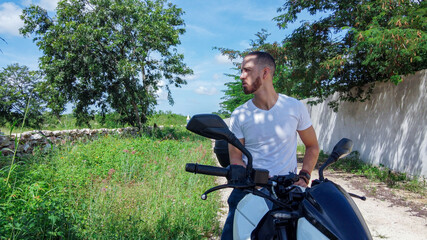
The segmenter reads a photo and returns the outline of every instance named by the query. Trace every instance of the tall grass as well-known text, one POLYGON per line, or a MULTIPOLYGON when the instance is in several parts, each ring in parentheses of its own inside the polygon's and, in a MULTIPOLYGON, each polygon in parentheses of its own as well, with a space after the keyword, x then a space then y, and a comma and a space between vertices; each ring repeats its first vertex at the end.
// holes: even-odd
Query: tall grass
POLYGON ((197 162, 205 164, 212 164, 211 142, 189 133, 182 128, 176 128, 167 132, 133 138, 125 138, 108 135, 92 142, 65 145, 47 154, 37 150, 34 155, 20 160, 11 174, 9 184, 5 181, 11 159, 0 157, 0 239, 178 239, 203 239, 219 234, 220 228, 216 216, 219 206, 219 197, 217 193, 211 194, 207 201, 200 200, 200 195, 208 188, 215 185, 213 177, 196 175, 184 172, 185 162, 197 162))

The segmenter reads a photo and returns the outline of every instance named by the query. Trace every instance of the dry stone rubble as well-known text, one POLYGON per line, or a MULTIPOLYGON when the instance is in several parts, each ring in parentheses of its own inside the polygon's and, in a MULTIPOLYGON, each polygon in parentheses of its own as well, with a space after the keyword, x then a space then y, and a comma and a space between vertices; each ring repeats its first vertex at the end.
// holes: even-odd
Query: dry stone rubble
POLYGON ((139 128, 133 127, 128 127, 126 128, 108 129, 104 128, 100 129, 82 129, 53 131, 43 130, 37 130, 25 132, 18 134, 7 135, 0 132, 0 151, 2 155, 12 155, 15 150, 15 146, 18 140, 19 142, 17 151, 17 155, 28 154, 32 153, 35 147, 40 147, 46 149, 50 149, 52 145, 63 144, 80 140, 86 140, 96 138, 100 136, 111 135, 135 135, 139 134, 139 128))

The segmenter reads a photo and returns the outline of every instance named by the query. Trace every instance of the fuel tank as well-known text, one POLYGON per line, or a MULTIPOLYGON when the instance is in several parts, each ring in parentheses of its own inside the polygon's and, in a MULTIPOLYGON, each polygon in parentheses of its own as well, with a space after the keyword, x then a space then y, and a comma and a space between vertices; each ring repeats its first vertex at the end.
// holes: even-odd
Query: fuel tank
POLYGON ((251 234, 262 218, 270 209, 265 199, 255 195, 251 194, 247 194, 239 203, 236 209, 234 217, 233 230, 233 239, 251 239, 251 234))
POLYGON ((356 239, 354 240, 372 239, 370 232, 359 210, 350 195, 338 185, 326 180, 326 181, 312 187, 306 189, 306 197, 302 203, 302 212, 304 217, 314 226, 326 236, 331 239, 356 239))

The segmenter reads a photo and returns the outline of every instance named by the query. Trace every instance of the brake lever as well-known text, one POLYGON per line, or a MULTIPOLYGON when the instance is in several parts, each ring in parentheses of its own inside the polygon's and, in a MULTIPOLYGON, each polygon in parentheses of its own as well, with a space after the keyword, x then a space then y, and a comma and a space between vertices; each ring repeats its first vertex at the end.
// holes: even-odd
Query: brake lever
POLYGON ((222 185, 216 186, 209 189, 202 194, 201 197, 202 200, 206 200, 207 198, 207 194, 211 193, 211 192, 226 188, 230 187, 229 186, 229 184, 224 184, 222 185))
POLYGON ((201 195, 201 199, 204 200, 208 199, 207 198, 207 194, 208 194, 215 191, 226 188, 248 188, 255 187, 255 185, 247 185, 229 184, 222 184, 224 185, 219 185, 211 188, 206 191, 201 195))
POLYGON ((361 200, 366 201, 366 197, 364 196, 360 196, 356 194, 353 193, 349 193, 350 196, 353 197, 357 198, 361 200))

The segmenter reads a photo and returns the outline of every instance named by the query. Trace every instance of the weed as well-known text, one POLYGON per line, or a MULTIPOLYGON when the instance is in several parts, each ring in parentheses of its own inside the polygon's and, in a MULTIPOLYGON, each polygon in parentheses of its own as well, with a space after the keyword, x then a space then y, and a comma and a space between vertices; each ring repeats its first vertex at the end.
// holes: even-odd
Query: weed
MULTIPOLYGON (((129 138, 107 135, 91 142, 64 145, 47 152, 36 150, 33 156, 14 165, 15 169, 10 174, 10 182, 5 181, 10 166, 8 160, 2 160, 4 166, 0 171, 0 239, 37 239, 52 238, 115 239, 119 238, 158 239, 200 239, 219 234, 220 226, 216 218, 219 205, 219 196, 214 192, 207 201, 200 201, 200 194, 215 184, 213 177, 202 177, 184 172, 185 162, 198 162, 202 164, 214 164, 210 149, 211 142, 181 129, 177 129, 172 132, 173 138, 168 138, 144 135, 136 138, 129 138)), ((165 137, 169 132, 158 133, 165 137)))

